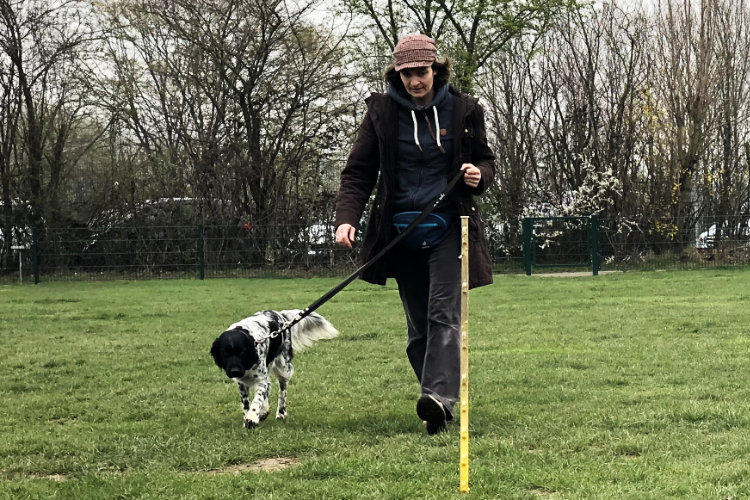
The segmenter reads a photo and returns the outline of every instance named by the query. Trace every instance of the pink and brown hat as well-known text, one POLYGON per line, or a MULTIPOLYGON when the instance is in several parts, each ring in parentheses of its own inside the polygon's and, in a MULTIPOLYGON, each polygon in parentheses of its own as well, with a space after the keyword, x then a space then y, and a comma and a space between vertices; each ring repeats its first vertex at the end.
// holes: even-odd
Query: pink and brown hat
POLYGON ((394 70, 399 71, 405 68, 409 68, 430 66, 437 60, 437 51, 434 39, 422 34, 415 34, 403 37, 398 42, 393 52, 394 60, 394 70))

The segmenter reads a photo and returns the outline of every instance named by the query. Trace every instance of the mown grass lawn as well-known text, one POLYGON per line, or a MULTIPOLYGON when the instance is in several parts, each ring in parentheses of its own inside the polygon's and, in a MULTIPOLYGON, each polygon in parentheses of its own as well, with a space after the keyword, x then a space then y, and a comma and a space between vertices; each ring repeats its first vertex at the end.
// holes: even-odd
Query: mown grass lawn
POLYGON ((269 420, 250 432, 242 427, 237 389, 213 364, 208 352, 212 340, 229 324, 260 309, 305 307, 337 282, 333 279, 172 281, 64 283, 0 287, 0 498, 266 498, 270 499, 619 498, 750 498, 750 270, 630 273, 571 279, 499 275, 495 285, 470 292, 471 433, 470 494, 458 493, 458 424, 436 438, 427 436, 413 411, 419 389, 405 357, 403 315, 395 286, 375 287, 356 281, 319 310, 342 332, 338 339, 322 342, 297 356, 289 394, 289 418, 284 422, 269 420))

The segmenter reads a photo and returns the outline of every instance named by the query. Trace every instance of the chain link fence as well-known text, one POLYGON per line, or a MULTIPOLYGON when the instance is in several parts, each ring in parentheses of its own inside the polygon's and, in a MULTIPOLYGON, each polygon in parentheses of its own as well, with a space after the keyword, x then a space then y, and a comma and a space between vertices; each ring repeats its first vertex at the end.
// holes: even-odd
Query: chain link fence
MULTIPOLYGON (((93 228, 53 228, 19 231, 13 242, 0 242, 0 283, 28 283, 65 280, 157 279, 176 278, 190 279, 276 277, 346 276, 359 266, 358 252, 336 246, 333 240, 334 227, 326 223, 261 232, 247 226, 152 226, 93 228)), ((750 216, 734 216, 697 220, 687 231, 672 221, 656 220, 637 222, 618 220, 600 220, 593 241, 590 225, 582 218, 543 218, 486 226, 495 272, 524 273, 544 267, 552 270, 591 269, 594 262, 600 270, 641 270, 741 266, 750 266, 750 216), (530 245, 524 261, 524 240, 530 245)))
POLYGON ((676 221, 669 219, 651 219, 639 221, 620 219, 600 220, 598 216, 584 217, 549 217, 527 218, 522 221, 522 240, 523 268, 526 275, 544 268, 559 270, 568 268, 591 269, 594 274, 599 270, 635 270, 684 269, 714 267, 734 267, 750 265, 750 217, 742 216, 702 218, 695 221, 676 221))

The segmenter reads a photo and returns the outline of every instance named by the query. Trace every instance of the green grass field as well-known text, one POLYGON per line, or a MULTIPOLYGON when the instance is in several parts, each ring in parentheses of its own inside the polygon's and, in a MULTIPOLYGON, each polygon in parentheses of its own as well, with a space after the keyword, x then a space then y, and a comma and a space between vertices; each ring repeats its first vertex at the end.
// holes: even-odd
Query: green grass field
POLYGON ((244 430, 236 386, 215 367, 208 353, 212 340, 229 324, 260 309, 305 307, 338 281, 333 279, 171 281, 67 283, 0 286, 0 498, 74 498, 351 499, 548 498, 552 499, 675 498, 737 499, 750 497, 750 270, 632 273, 572 278, 497 276, 495 285, 470 292, 471 435, 470 494, 459 494, 458 424, 441 436, 427 437, 414 411, 419 389, 406 360, 403 315, 394 284, 383 288, 355 282, 319 310, 342 332, 338 339, 320 342, 295 358, 296 373, 290 385, 288 421, 268 420, 255 430, 244 430))

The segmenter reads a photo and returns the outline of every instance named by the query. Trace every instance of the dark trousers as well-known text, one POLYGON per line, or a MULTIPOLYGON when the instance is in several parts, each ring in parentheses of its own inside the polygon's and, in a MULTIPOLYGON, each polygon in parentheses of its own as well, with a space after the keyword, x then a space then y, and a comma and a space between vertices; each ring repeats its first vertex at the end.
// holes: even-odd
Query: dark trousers
POLYGON ((432 395, 443 404, 451 420, 453 413, 453 408, 459 396, 460 376, 460 305, 461 295, 460 226, 454 224, 450 235, 435 248, 416 252, 396 248, 390 256, 402 303, 405 311, 407 324, 407 357, 421 385, 422 393, 432 395))

